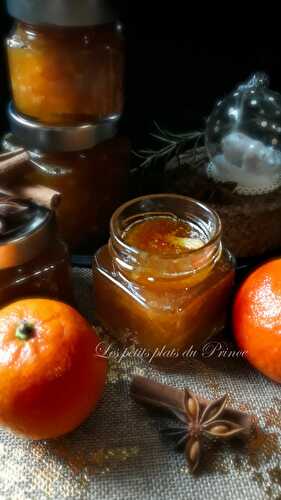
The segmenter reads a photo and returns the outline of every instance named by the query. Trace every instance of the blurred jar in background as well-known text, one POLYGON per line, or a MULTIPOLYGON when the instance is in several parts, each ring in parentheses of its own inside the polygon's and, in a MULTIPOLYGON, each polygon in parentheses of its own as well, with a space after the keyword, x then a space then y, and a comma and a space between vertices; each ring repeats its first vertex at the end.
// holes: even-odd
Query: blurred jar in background
POLYGON ((24 118, 10 108, 9 118, 13 134, 8 134, 4 139, 2 144, 4 151, 11 151, 23 145, 29 153, 31 159, 19 168, 15 175, 10 175, 6 180, 7 187, 11 189, 19 183, 31 186, 39 184, 53 189, 61 193, 62 199, 57 211, 58 226, 62 236, 71 249, 75 249, 80 245, 91 240, 94 246, 108 236, 110 218, 114 210, 126 199, 127 195, 129 164, 129 143, 126 137, 116 135, 118 122, 116 117, 97 124, 68 127, 48 127, 24 118))
POLYGON ((26 115, 47 124, 72 124, 84 121, 95 121, 123 111, 123 68, 124 64, 122 28, 115 15, 107 5, 107 1, 94 0, 86 2, 61 1, 59 6, 54 0, 49 0, 47 4, 41 0, 27 2, 22 0, 7 0, 8 11, 17 20, 13 29, 6 41, 13 99, 17 110, 26 115))

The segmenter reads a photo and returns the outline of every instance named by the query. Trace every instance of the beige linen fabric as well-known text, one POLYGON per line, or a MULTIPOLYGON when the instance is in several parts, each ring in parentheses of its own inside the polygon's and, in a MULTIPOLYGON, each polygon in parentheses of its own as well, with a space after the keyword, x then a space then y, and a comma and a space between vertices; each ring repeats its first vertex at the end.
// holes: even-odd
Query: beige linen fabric
MULTIPOLYGON (((102 400, 97 410, 80 428, 66 437, 50 442, 32 442, 16 437, 4 430, 0 430, 0 499, 27 500, 59 499, 162 500, 233 500, 281 499, 281 387, 271 382, 252 369, 242 360, 186 360, 183 372, 178 374, 170 370, 160 371, 143 360, 127 357, 120 361, 111 359, 108 383, 102 400), (159 431, 164 421, 130 399, 129 392, 130 380, 134 374, 141 374, 178 387, 186 387, 209 398, 215 398, 227 392, 233 406, 249 411, 258 417, 260 431, 245 445, 235 443, 217 446, 212 445, 205 456, 199 473, 193 478, 189 473, 182 453, 175 451, 171 441, 167 441, 159 431)), ((74 276, 80 310, 89 320, 93 321, 90 271, 75 269, 74 276)))

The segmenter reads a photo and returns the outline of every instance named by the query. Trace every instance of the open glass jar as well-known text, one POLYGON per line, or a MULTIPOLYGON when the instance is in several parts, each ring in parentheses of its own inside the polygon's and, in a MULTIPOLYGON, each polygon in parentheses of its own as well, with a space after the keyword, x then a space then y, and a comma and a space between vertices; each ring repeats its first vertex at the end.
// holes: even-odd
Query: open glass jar
POLYGON ((204 205, 187 197, 163 194, 143 197, 131 201, 119 208, 114 214, 111 221, 111 237, 108 245, 101 248, 94 257, 93 265, 94 277, 94 300, 97 317, 105 328, 122 342, 132 342, 149 350, 166 347, 182 351, 191 346, 197 346, 224 328, 227 308, 234 279, 234 261, 229 252, 221 246, 221 225, 217 214, 204 205))
MULTIPOLYGON (((111 115, 121 113, 123 108, 123 40, 120 24, 114 22, 89 26, 57 26, 54 18, 54 24, 35 24, 18 21, 6 41, 13 98, 18 111, 43 123, 50 124, 70 124, 101 119, 111 115)), ((27 18, 33 20, 36 15, 31 13, 27 18)), ((58 11, 57 1, 52 11, 58 11)), ((41 8, 37 5, 33 7, 37 11, 41 8)), ((41 9, 46 10, 45 1, 41 9)), ((21 18, 26 18, 20 11, 21 18)))
POLYGON ((66 246, 58 236, 55 223, 54 214, 45 208, 39 207, 27 202, 9 199, 5 200, 1 196, 0 205, 6 215, 1 223, 0 234, 0 307, 17 299, 28 297, 47 297, 73 303, 73 295, 71 281, 71 273, 70 262, 66 246))
POLYGON ((95 125, 64 127, 44 127, 31 120, 26 119, 10 109, 10 121, 11 129, 15 134, 4 137, 3 150, 10 151, 23 145, 29 152, 30 160, 21 166, 14 176, 10 174, 6 180, 8 188, 17 187, 17 183, 34 186, 39 184, 54 189, 62 195, 61 202, 56 211, 59 229, 65 242, 73 249, 89 239, 98 244, 107 236, 110 218, 115 209, 126 200, 129 165, 129 144, 127 139, 121 136, 113 137, 116 132, 116 119, 95 125))

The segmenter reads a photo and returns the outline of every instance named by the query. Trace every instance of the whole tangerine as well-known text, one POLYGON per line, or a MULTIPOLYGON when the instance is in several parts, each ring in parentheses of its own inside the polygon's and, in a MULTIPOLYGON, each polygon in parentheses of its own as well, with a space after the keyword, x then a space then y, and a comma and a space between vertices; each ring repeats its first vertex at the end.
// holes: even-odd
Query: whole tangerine
POLYGON ((90 413, 101 397, 106 380, 107 362, 103 357, 97 354, 98 337, 86 320, 73 308, 63 303, 46 299, 27 299, 15 302, 0 310, 0 424, 20 434, 33 439, 46 439, 58 437, 75 429, 90 413))
POLYGON ((281 383, 281 259, 275 259, 262 265, 248 276, 238 291, 234 302, 233 313, 233 330, 238 345, 240 349, 246 352, 246 356, 249 362, 256 368, 265 375, 275 381, 281 383))

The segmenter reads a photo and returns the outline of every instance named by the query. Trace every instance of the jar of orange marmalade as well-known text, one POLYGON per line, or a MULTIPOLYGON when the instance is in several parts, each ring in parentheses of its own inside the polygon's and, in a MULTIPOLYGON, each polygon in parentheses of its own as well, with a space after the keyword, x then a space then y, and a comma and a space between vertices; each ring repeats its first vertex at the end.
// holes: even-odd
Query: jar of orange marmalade
POLYGON ((110 115, 123 112, 123 40, 121 26, 116 20, 116 16, 109 4, 108 0, 59 0, 7 0, 8 11, 17 21, 6 42, 13 98, 18 111, 47 124, 64 124, 98 120, 110 115))
POLYGON ((66 246, 57 234, 54 214, 45 208, 23 201, 1 196, 0 203, 0 306, 24 297, 48 297, 58 299, 69 303, 73 303, 70 262, 66 246))
POLYGON ((111 221, 111 237, 108 245, 100 249, 95 256, 93 264, 94 276, 94 298, 97 317, 105 328, 122 342, 132 342, 149 350, 172 348, 182 351, 191 346, 197 346, 222 330, 225 324, 227 308, 234 280, 234 260, 228 251, 221 246, 221 224, 217 214, 204 205, 190 198, 174 195, 162 194, 137 198, 121 206, 114 214, 111 221))
POLYGON ((6 179, 7 187, 12 190, 18 184, 31 186, 42 185, 57 191, 61 194, 61 202, 56 210, 58 227, 64 240, 72 250, 86 242, 91 243, 96 248, 107 239, 110 219, 116 208, 126 200, 129 168, 129 144, 127 138, 122 136, 115 136, 119 120, 115 117, 96 124, 87 124, 61 127, 45 126, 22 116, 10 106, 9 113, 9 118, 12 134, 8 134, 4 139, 2 144, 4 151, 13 151, 21 146, 25 147, 29 154, 30 160, 21 166, 14 174, 10 174, 6 179))

